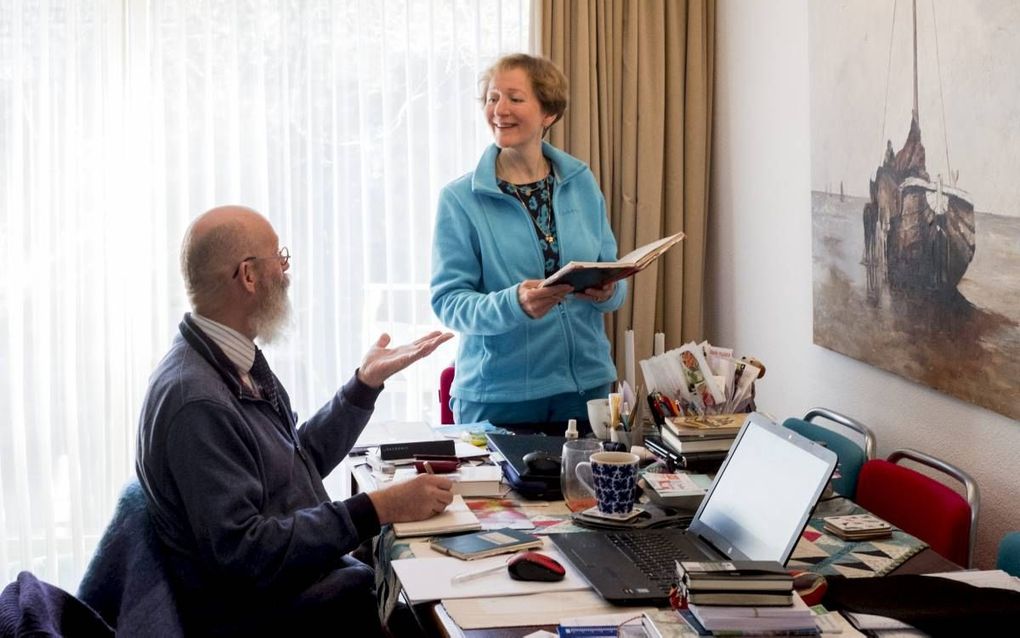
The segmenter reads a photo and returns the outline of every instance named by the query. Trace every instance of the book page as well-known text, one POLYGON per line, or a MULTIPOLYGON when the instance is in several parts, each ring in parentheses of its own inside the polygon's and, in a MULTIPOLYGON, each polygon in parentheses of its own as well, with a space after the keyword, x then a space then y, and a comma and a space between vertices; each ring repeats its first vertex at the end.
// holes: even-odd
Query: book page
POLYGON ((685 237, 684 233, 677 233, 652 242, 639 247, 619 258, 617 261, 626 264, 638 265, 647 257, 654 258, 685 237))

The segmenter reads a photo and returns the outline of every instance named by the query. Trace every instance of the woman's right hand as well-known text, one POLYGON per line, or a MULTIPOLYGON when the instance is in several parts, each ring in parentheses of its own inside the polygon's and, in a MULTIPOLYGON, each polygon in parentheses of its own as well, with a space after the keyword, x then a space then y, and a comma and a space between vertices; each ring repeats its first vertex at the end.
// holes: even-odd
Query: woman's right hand
POLYGON ((518 300, 521 307, 528 316, 535 319, 541 318, 573 291, 573 286, 566 284, 540 288, 541 280, 525 280, 518 285, 518 300))

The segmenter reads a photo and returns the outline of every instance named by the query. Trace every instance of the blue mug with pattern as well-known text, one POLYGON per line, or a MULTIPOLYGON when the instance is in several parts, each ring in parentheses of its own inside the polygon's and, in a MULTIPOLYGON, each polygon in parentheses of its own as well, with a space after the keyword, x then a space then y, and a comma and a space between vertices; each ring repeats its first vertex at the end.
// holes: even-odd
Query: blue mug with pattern
POLYGON ((628 452, 598 452, 591 455, 588 462, 579 463, 575 471, 579 480, 595 494, 599 513, 610 515, 623 515, 631 512, 635 502, 635 490, 638 471, 639 456, 628 452), (591 475, 591 481, 586 480, 582 473, 591 475))

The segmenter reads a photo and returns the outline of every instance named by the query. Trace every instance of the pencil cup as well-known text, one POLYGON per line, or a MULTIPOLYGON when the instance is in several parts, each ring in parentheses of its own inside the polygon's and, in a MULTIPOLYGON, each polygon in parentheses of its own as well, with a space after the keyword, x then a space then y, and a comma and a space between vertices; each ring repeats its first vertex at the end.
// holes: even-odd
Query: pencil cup
POLYGON ((610 411, 608 398, 591 399, 587 403, 587 411, 590 425, 595 436, 599 439, 604 441, 609 439, 610 421, 610 411))
POLYGON ((629 452, 598 452, 590 456, 590 461, 579 463, 575 471, 579 480, 595 493, 596 503, 600 512, 604 514, 627 514, 633 509, 635 500, 635 491, 639 457, 629 452), (589 471, 591 475, 591 484, 584 477, 589 471))

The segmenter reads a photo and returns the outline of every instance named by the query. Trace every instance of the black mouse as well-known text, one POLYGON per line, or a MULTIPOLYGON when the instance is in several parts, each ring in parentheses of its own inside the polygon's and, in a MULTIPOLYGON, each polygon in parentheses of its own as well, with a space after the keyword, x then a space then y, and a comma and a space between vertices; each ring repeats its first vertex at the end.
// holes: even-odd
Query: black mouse
POLYGON ((526 468, 526 475, 531 476, 555 477, 560 475, 561 457, 542 451, 533 451, 523 456, 523 460, 526 468))
POLYGON ((517 554, 509 559, 507 563, 508 572, 512 579, 526 581, 554 582, 563 580, 565 576, 565 569, 560 563, 549 557, 534 551, 525 551, 517 554))

